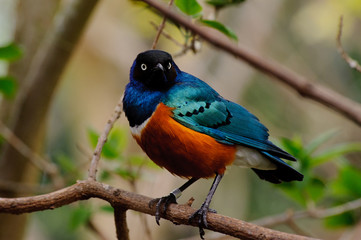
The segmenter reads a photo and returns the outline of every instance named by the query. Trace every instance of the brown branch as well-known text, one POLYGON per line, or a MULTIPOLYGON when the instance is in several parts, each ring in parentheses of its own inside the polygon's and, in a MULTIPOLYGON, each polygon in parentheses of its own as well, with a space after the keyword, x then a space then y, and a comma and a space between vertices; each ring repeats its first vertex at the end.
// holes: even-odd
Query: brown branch
MULTIPOLYGON (((80 0, 66 1, 65 7, 60 9, 58 6, 59 1, 46 1, 46 5, 51 5, 56 8, 50 8, 58 13, 55 18, 41 18, 48 19, 50 24, 40 25, 31 17, 25 17, 28 15, 32 16, 36 11, 25 11, 26 6, 33 4, 33 1, 25 1, 19 1, 18 5, 23 6, 18 19, 27 20, 26 25, 22 29, 32 29, 33 35, 24 33, 24 39, 30 38, 36 41, 40 40, 36 37, 41 29, 48 29, 44 39, 39 44, 35 54, 29 49, 25 49, 27 60, 25 65, 19 66, 16 76, 21 76, 20 82, 22 83, 15 102, 11 107, 12 112, 8 114, 9 118, 8 125, 12 132, 31 149, 36 153, 40 150, 46 124, 46 118, 51 102, 54 93, 63 71, 73 51, 98 0, 80 0), (38 26, 49 26, 44 28, 38 26), (28 27, 32 25, 37 27, 28 27)), ((37 173, 31 165, 30 161, 9 144, 4 144, 0 157, 0 179, 4 181, 19 182, 35 182, 37 178, 37 173)), ((25 216, 12 216, 0 214, 0 235, 8 239, 23 239, 26 220, 25 216)), ((12 192, 4 191, 0 191, 2 196, 14 197, 19 195, 12 192)), ((41 11, 37 11, 37 15, 43 15, 48 16, 49 14, 41 11)), ((37 10, 46 8, 35 6, 37 10)))
MULTIPOLYGON (((33 151, 37 150, 42 134, 42 130, 46 124, 44 123, 51 102, 52 96, 63 71, 79 39, 89 17, 98 0, 75 0, 66 5, 58 14, 54 20, 32 61, 22 87, 17 97, 13 113, 12 113, 10 126, 11 132, 33 151)), ((24 176, 31 175, 26 172, 29 171, 29 161, 11 145, 7 143, 0 158, 3 165, 1 169, 0 179, 19 182, 23 181, 24 176)))
POLYGON ((123 95, 122 95, 115 108, 113 114, 109 120, 108 120, 103 132, 99 138, 94 152, 93 155, 88 173, 88 179, 96 181, 96 176, 97 168, 100 158, 102 149, 107 140, 107 138, 115 122, 120 116, 122 112, 122 105, 123 95))
POLYGON ((57 166, 53 163, 48 160, 43 158, 29 147, 10 130, 4 123, 0 121, 0 135, 15 149, 25 157, 30 160, 30 162, 40 170, 43 171, 50 176, 50 177, 54 182, 54 186, 59 189, 65 185, 64 181, 61 177, 57 166))
POLYGON ((263 218, 252 222, 253 223, 261 226, 268 227, 272 227, 277 225, 286 223, 290 221, 294 221, 299 219, 310 218, 324 218, 341 214, 345 212, 350 211, 361 208, 361 198, 330 208, 324 209, 318 209, 318 208, 294 212, 290 210, 280 214, 263 218))
POLYGON ((361 65, 355 60, 350 57, 345 51, 342 45, 341 41, 343 25, 343 16, 340 16, 340 18, 338 32, 336 40, 338 50, 342 57, 348 64, 350 67, 351 68, 356 70, 361 73, 361 65))
MULTIPOLYGON (((149 208, 148 204, 151 198, 112 187, 108 185, 91 180, 85 180, 77 183, 71 186, 51 193, 32 197, 10 198, 0 198, 0 213, 20 214, 56 208, 81 200, 85 200, 91 198, 99 198, 109 202, 112 206, 121 207, 121 209, 130 209, 155 216, 155 207, 149 208)), ((213 213, 209 213, 207 217, 208 223, 208 229, 246 240, 256 240, 260 239, 267 240, 273 239, 284 240, 312 240, 310 238, 269 229, 239 220, 218 214, 213 213)), ((188 222, 189 216, 196 210, 187 205, 181 205, 171 204, 168 209, 166 215, 162 217, 169 220, 174 223, 179 224, 197 226, 197 221, 188 222)))
MULTIPOLYGON (((157 28, 158 30, 152 45, 152 49, 156 49, 156 46, 159 40, 160 36, 162 33, 163 29, 164 29, 167 18, 168 17, 164 16, 162 21, 158 28, 157 28)), ((170 0, 168 7, 170 8, 172 5, 174 1, 175 0, 170 0)))
POLYGON ((229 40, 225 39, 220 33, 209 31, 206 27, 201 27, 193 23, 188 19, 170 9, 163 4, 153 0, 142 0, 146 3, 156 9, 170 19, 176 22, 199 36, 214 46, 241 59, 250 65, 264 73, 273 77, 289 86, 298 92, 301 96, 309 98, 326 106, 340 113, 357 124, 361 126, 361 105, 330 89, 310 81, 294 72, 275 62, 256 55, 245 48, 236 45, 229 40))
POLYGON ((113 206, 114 210, 114 216, 116 229, 117 239, 120 240, 129 240, 129 230, 127 226, 126 217, 126 210, 128 209, 125 209, 119 206, 113 206))

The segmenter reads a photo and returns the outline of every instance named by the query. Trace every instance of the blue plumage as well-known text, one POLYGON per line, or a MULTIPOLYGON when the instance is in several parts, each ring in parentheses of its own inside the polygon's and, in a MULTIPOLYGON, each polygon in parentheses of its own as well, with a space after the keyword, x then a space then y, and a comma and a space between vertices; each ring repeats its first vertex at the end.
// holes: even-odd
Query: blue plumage
MULTIPOLYGON (((154 71, 149 73, 154 75, 158 86, 154 86, 148 78, 145 82, 134 78, 140 74, 136 72, 136 67, 140 64, 137 60, 148 63, 148 59, 144 57, 136 60, 131 69, 130 78, 130 82, 126 87, 124 99, 124 110, 132 127, 139 125, 151 116, 157 105, 161 102, 170 107, 174 108, 173 112, 175 120, 185 126, 194 130, 211 136, 221 143, 232 145, 240 145, 256 149, 270 161, 280 168, 275 170, 256 170, 257 175, 266 180, 276 183, 283 181, 302 180, 303 176, 284 162, 281 158, 296 161, 294 157, 276 146, 268 140, 268 129, 252 114, 243 107, 225 99, 206 83, 199 79, 191 75, 180 70, 171 58, 167 59, 169 55, 159 54, 165 58, 158 61, 160 62, 169 61, 169 66, 172 66, 172 73, 154 71)), ((158 53, 165 53, 160 51, 153 51, 151 58, 158 53)))
POLYGON ((205 201, 199 209, 191 215, 190 221, 197 217, 201 238, 204 234, 203 227, 207 227, 207 215, 210 203, 218 185, 222 178, 227 165, 237 162, 241 166, 250 167, 260 178, 273 183, 289 182, 294 180, 301 181, 304 176, 285 163, 282 159, 296 161, 294 157, 276 146, 268 140, 268 129, 252 114, 243 107, 225 99, 207 84, 199 79, 179 69, 168 53, 156 50, 151 50, 139 54, 131 67, 130 76, 130 81, 126 87, 123 102, 123 109, 131 127, 133 135, 139 144, 157 164, 166 168, 171 172, 180 176, 191 177, 187 182, 167 196, 154 200, 156 204, 155 220, 159 223, 161 212, 165 213, 169 203, 176 203, 176 200, 185 189, 202 177, 216 176, 205 201))

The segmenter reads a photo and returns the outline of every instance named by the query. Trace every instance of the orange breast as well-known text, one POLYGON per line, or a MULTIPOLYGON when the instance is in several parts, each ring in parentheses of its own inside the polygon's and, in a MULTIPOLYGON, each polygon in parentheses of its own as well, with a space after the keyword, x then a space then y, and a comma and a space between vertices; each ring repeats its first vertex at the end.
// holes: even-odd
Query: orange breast
POLYGON ((205 134, 199 133, 184 126, 172 119, 172 108, 168 107, 162 103, 160 103, 151 118, 141 132, 140 136, 133 135, 138 143, 151 159, 158 165, 165 168, 173 174, 183 177, 190 178, 190 177, 205 178, 212 177, 216 173, 223 174, 227 165, 229 165, 233 162, 235 157, 236 147, 229 145, 221 144, 211 137, 205 134))

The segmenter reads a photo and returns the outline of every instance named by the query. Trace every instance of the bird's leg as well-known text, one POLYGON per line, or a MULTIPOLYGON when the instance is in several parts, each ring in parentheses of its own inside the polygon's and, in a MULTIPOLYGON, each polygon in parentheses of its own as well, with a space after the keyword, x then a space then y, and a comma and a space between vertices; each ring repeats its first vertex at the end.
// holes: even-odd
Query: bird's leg
POLYGON ((199 209, 192 214, 189 218, 190 223, 193 219, 197 218, 198 220, 199 231, 201 239, 205 239, 203 237, 205 233, 203 227, 208 227, 207 220, 207 213, 209 212, 213 212, 213 210, 210 210, 209 207, 210 204, 213 196, 217 188, 217 187, 221 180, 223 176, 223 174, 216 174, 216 176, 213 182, 209 192, 204 202, 199 209))
POLYGON ((149 206, 150 208, 155 204, 156 204, 156 208, 155 217, 157 223, 159 226, 160 215, 165 213, 168 207, 171 203, 173 203, 177 204, 176 198, 177 200, 181 195, 183 191, 199 179, 197 178, 192 178, 189 180, 180 187, 173 190, 169 195, 159 198, 154 199, 149 202, 149 206), (162 210, 161 208, 162 204, 163 206, 162 210))

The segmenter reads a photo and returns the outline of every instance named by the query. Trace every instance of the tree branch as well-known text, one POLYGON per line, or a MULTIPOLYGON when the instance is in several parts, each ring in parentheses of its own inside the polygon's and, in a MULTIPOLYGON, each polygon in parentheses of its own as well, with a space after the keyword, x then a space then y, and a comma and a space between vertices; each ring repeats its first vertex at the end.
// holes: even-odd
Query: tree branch
POLYGON ((8 128, 4 123, 0 121, 0 135, 15 149, 25 157, 29 159, 31 163, 35 166, 40 170, 43 171, 50 176, 53 181, 56 188, 60 188, 66 186, 62 178, 59 173, 57 165, 48 160, 43 158, 38 154, 31 149, 8 128))
POLYGON ((28 168, 29 162, 23 155, 31 155, 36 149, 42 134, 42 129, 45 125, 45 121, 48 109, 54 92, 61 75, 79 39, 87 21, 98 0, 75 0, 66 5, 59 13, 56 17, 40 48, 35 55, 28 73, 25 78, 21 90, 18 95, 12 116, 11 123, 10 132, 20 140, 22 144, 19 143, 14 146, 26 146, 27 150, 25 154, 23 150, 21 153, 15 147, 10 144, 6 145, 0 158, 0 162, 5 170, 1 171, 0 179, 10 181, 21 182, 28 168))
POLYGON ((126 217, 126 211, 128 211, 120 206, 113 206, 114 210, 114 216, 116 229, 117 239, 120 240, 129 240, 129 230, 127 226, 126 217))
POLYGON ((305 218, 324 218, 341 214, 345 212, 350 211, 361 208, 361 198, 333 207, 324 209, 317 208, 308 210, 296 211, 297 212, 290 211, 272 216, 268 216, 264 218, 251 222, 261 226, 268 227, 272 227, 277 225, 286 223, 291 220, 292 221, 305 218))
POLYGON ((220 33, 216 33, 193 23, 188 19, 170 9, 163 4, 153 0, 142 0, 146 3, 156 9, 170 19, 178 23, 184 27, 195 33, 214 46, 241 59, 253 67, 264 73, 273 77, 289 86, 298 92, 302 96, 313 100, 340 113, 360 126, 361 126, 361 105, 328 88, 307 80, 306 78, 275 62, 256 55, 250 52, 245 48, 236 45, 230 41, 225 39, 220 33))
POLYGON ((343 16, 340 16, 340 18, 338 32, 336 40, 338 50, 342 57, 348 64, 350 67, 351 68, 356 70, 361 73, 361 66, 357 61, 353 59, 347 54, 342 46, 341 40, 343 24, 343 16))
POLYGON ((115 122, 120 116, 122 112, 122 105, 123 95, 122 95, 115 108, 113 114, 106 124, 105 128, 102 133, 98 140, 91 162, 90 167, 88 173, 88 179, 96 181, 96 176, 97 168, 101 155, 102 149, 107 140, 107 138, 115 122))
MULTIPOLYGON (((164 29, 167 18, 168 17, 164 16, 161 23, 157 28, 157 33, 154 40, 152 45, 152 49, 156 49, 156 46, 160 37, 160 36, 162 33, 163 29, 164 29)), ((170 0, 169 4, 168 5, 169 9, 172 5, 174 0, 170 0)))
MULTIPOLYGON (((20 214, 57 208, 71 203, 76 201, 94 198, 99 198, 108 202, 113 206, 120 207, 124 212, 124 209, 130 209, 155 216, 155 207, 149 208, 148 204, 151 198, 145 196, 115 188, 109 185, 90 180, 85 180, 63 189, 47 194, 30 197, 12 198, 0 198, 0 213, 5 213, 20 214)), ((213 213, 209 213, 207 217, 208 223, 208 229, 236 237, 246 240, 257 240, 261 239, 266 240, 276 239, 281 240, 311 240, 311 238, 281 232, 261 227, 236 219, 213 213)), ((189 222, 188 217, 196 210, 187 205, 181 205, 171 204, 168 209, 166 216, 161 216, 177 224, 197 226, 197 221, 189 222)))

